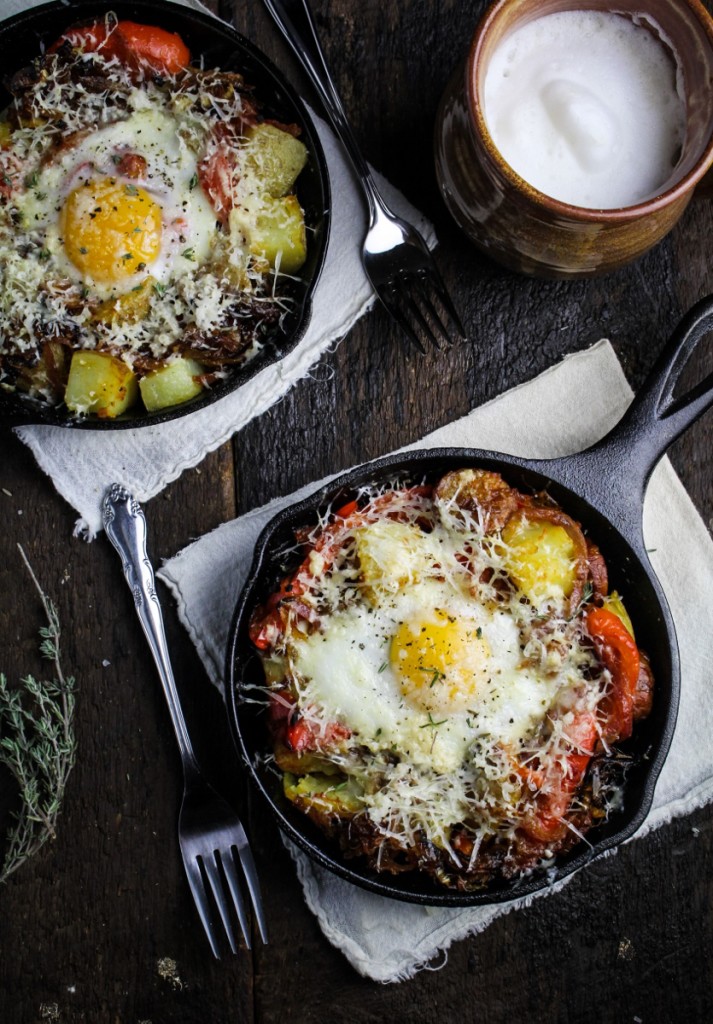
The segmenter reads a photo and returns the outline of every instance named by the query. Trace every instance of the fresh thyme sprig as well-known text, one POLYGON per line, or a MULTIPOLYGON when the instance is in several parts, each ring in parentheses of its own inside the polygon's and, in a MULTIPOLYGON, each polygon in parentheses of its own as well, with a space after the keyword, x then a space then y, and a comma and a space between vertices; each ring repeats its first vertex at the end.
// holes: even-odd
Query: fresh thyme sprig
POLYGON ((22 548, 18 545, 21 556, 41 599, 47 622, 40 630, 40 652, 52 663, 55 677, 52 681, 38 681, 31 674, 22 679, 19 686, 11 689, 4 674, 0 673, 0 762, 12 773, 19 787, 21 806, 14 816, 14 824, 9 831, 5 856, 0 871, 0 883, 6 881, 9 876, 56 834, 56 827, 69 775, 75 763, 76 743, 73 727, 75 703, 75 679, 64 675, 60 657, 60 623, 55 605, 42 589, 22 548))

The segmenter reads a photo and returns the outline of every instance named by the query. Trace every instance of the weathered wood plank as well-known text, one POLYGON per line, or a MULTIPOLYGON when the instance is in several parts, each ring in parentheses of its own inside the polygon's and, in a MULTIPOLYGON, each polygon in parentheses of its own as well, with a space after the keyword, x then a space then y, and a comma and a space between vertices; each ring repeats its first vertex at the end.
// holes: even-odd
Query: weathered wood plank
MULTIPOLYGON (((579 875, 563 893, 497 922, 485 934, 454 946, 441 970, 423 973, 408 984, 383 987, 361 979, 325 940, 304 903, 293 869, 274 826, 237 777, 228 786, 246 816, 262 871, 271 945, 214 964, 195 919, 174 839, 180 780, 168 715, 114 553, 102 539, 89 546, 70 539, 74 516, 5 428, 0 437, 0 504, 6 526, 0 537, 0 666, 14 677, 36 667, 35 642, 40 610, 18 562, 14 545, 23 543, 43 584, 55 595, 65 627, 65 661, 80 679, 77 719, 80 754, 56 841, 0 891, 0 1019, 11 1024, 50 1020, 55 1003, 60 1022, 228 1023, 418 1021, 594 1022, 704 1020, 713 1013, 713 969, 708 954, 713 936, 713 835, 707 810, 675 823, 579 875), (176 961, 179 982, 159 965, 162 957, 176 961)), ((502 271, 472 249, 446 215, 435 185, 431 155, 432 122, 442 88, 484 3, 405 1, 391 6, 371 0, 313 0, 327 55, 367 155, 433 220, 442 245, 437 257, 468 326, 471 339, 420 359, 404 351, 386 315, 377 308, 273 410, 146 506, 155 563, 224 520, 317 478, 412 441, 604 335, 610 337, 634 386, 639 384, 683 310, 713 287, 710 265, 711 204, 693 206, 671 237, 637 265, 601 281, 565 284, 531 281, 502 271)), ((197 746, 218 778, 234 772, 224 712, 169 604, 169 633, 197 746)), ((712 424, 709 416, 675 447, 674 461, 706 523, 713 519, 712 424)), ((301 75, 260 5, 235 0, 235 24, 301 83, 301 75)), ((703 355, 690 372, 703 372, 703 355)))

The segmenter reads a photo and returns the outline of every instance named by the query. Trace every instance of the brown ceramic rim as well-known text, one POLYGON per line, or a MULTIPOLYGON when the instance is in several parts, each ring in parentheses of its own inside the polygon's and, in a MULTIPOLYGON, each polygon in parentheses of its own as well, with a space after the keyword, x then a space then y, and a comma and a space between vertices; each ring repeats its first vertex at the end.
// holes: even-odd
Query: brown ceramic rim
MULTIPOLYGON (((468 110, 474 130, 482 138, 489 156, 505 179, 520 191, 525 192, 532 201, 554 214, 570 218, 574 217, 583 222, 610 223, 632 220, 655 212, 682 197, 704 177, 713 159, 713 135, 695 166, 675 185, 651 199, 626 207, 598 209, 581 207, 555 199, 541 192, 524 179, 503 159, 488 130, 482 110, 476 96, 476 70, 484 45, 486 35, 502 16, 504 10, 513 0, 496 0, 486 11, 478 25, 471 44, 465 70, 468 110)), ((701 25, 713 50, 713 20, 699 0, 677 0, 690 9, 701 25)), ((577 3, 573 0, 571 10, 577 10, 577 3)))

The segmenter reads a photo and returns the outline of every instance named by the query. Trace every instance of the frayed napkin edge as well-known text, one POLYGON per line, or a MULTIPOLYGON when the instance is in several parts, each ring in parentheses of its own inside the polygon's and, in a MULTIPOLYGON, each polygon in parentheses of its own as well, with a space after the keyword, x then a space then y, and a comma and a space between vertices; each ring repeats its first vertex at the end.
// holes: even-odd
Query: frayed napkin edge
MULTIPOLYGON (((331 926, 316 896, 316 884, 311 860, 289 841, 284 842, 293 860, 306 903, 328 941, 345 956, 357 974, 383 985, 394 984, 410 980, 424 969, 439 970, 446 965, 448 951, 453 944, 483 933, 498 919, 516 911, 527 909, 540 898, 557 895, 573 880, 594 863, 617 855, 620 846, 605 851, 570 875, 539 891, 504 904, 494 905, 494 915, 485 922, 464 921, 462 927, 454 927, 451 921, 440 926, 428 935, 428 947, 419 951, 416 959, 401 966, 395 971, 386 969, 380 972, 359 945, 331 926), (440 955, 445 956, 442 963, 433 966, 433 961, 440 955)), ((621 845, 626 846, 653 833, 660 828, 709 804, 713 798, 713 779, 707 779, 681 798, 650 814, 639 830, 621 845)), ((453 911, 454 916, 469 916, 470 908, 453 911)))
MULTIPOLYGON (((410 980, 423 969, 438 970, 446 965, 448 951, 453 944, 470 936, 482 933, 497 919, 530 906, 540 897, 557 894, 574 878, 574 874, 562 879, 545 889, 502 904, 492 905, 493 915, 484 922, 465 921, 461 927, 453 930, 452 920, 437 927, 428 937, 428 948, 420 950, 413 961, 404 964, 395 971, 386 969, 379 972, 358 944, 330 926, 315 896, 316 885, 312 871, 312 864, 307 855, 300 852, 293 844, 286 842, 286 846, 292 857, 308 909, 314 914, 327 940, 345 956, 358 974, 383 985, 398 983, 410 980), (444 955, 443 963, 432 965, 438 955, 444 955)), ((475 908, 453 909, 453 917, 463 916, 467 918, 475 908)), ((605 852, 602 857, 616 854, 615 849, 605 852)))
MULTIPOLYGON (((498 918, 514 910, 524 909, 541 896, 554 895, 573 878, 574 874, 560 880, 540 892, 496 906, 495 912, 484 921, 474 922, 467 919, 470 908, 453 912, 457 915, 466 915, 466 919, 454 928, 452 920, 437 927, 427 938, 427 947, 418 950, 412 962, 405 958, 397 967, 384 965, 381 971, 359 944, 332 927, 321 910, 318 868, 306 855, 286 841, 287 847, 293 858, 306 903, 328 941, 345 956, 358 974, 380 984, 390 984, 408 980, 424 969, 437 970, 447 962, 447 951, 452 943, 482 933, 498 918), (438 956, 443 956, 443 963, 432 964, 438 956)), ((713 798, 713 777, 709 777, 694 787, 685 795, 651 812, 635 835, 626 840, 626 844, 648 835, 658 828, 706 806, 713 798)), ((159 574, 176 597, 180 618, 196 646, 209 673, 216 664, 216 658, 207 652, 190 621, 183 613, 185 602, 180 584, 164 571, 159 574)), ((259 516, 269 520, 292 496, 280 496, 238 517, 243 523, 259 516)), ((612 347, 607 339, 601 339, 582 352, 569 353, 544 373, 556 370, 561 363, 596 349, 612 347)), ((433 446, 438 446, 437 430, 402 450, 422 447, 433 439, 433 446)), ((690 497, 673 468, 669 466, 671 477, 676 487, 690 503, 690 497)), ((305 489, 311 491, 338 475, 334 474, 321 482, 312 481, 305 489)), ((701 530, 709 537, 709 531, 700 514, 694 509, 701 530)), ((211 533, 221 531, 235 523, 235 519, 217 526, 211 533)), ((596 860, 616 854, 618 847, 600 854, 596 860)), ((466 414, 464 418, 492 403, 487 402, 466 414)), ((527 381, 510 390, 515 391, 532 383, 527 381)), ((626 381, 621 364, 617 361, 622 377, 626 381)), ((498 402, 506 392, 490 401, 498 402)), ((187 545, 175 558, 193 545, 187 545)), ((222 678, 225 665, 219 669, 222 678)))
MULTIPOLYGON (((268 409, 258 411, 237 428, 232 424, 227 424, 224 430, 209 442, 203 451, 187 459, 180 459, 162 473, 162 490, 174 482, 186 471, 197 466, 210 454, 234 437, 254 419, 270 411, 282 402, 294 387, 312 374, 320 359, 333 353, 345 339, 354 324, 360 320, 374 305, 377 296, 371 294, 361 305, 348 324, 342 323, 327 334, 321 343, 317 359, 289 382, 286 389, 268 409)), ((52 481, 55 489, 68 504, 73 505, 70 487, 58 486, 53 477, 53 465, 46 459, 42 447, 30 433, 30 429, 37 430, 36 425, 30 427, 19 426, 12 429, 19 440, 30 448, 39 466, 52 481)), ((89 543, 96 539, 99 532, 81 515, 75 522, 72 536, 89 543)), ((149 481, 144 492, 138 491, 134 496, 140 501, 147 501, 156 494, 156 481, 149 481)), ((224 400, 231 398, 228 394, 224 400)))
MULTIPOLYGON (((324 329, 320 329, 315 340, 305 346, 305 339, 314 325, 314 297, 312 316, 303 337, 294 350, 276 365, 275 370, 282 383, 282 389, 277 397, 266 402, 264 391, 259 391, 260 373, 242 387, 259 390, 248 415, 241 409, 230 410, 230 420, 217 435, 188 457, 179 457, 171 464, 161 465, 159 474, 147 473, 141 487, 135 486, 131 488, 137 500, 144 502, 157 495, 186 471, 200 464, 206 456, 238 434, 249 422, 267 413, 284 399, 296 384, 312 376, 321 359, 334 352, 354 327, 376 304, 377 298, 364 274, 363 282, 367 290, 355 308, 345 313, 341 310, 339 321, 324 329), (307 362, 294 368, 291 360, 299 358, 307 357, 307 362)), ((45 452, 42 441, 44 431, 58 428, 39 424, 24 424, 13 428, 18 439, 29 448, 42 471, 50 477, 57 493, 80 514, 74 523, 73 536, 91 543, 102 529, 99 502, 92 510, 89 501, 77 503, 73 499, 75 479, 70 472, 60 484, 56 478, 56 468, 45 452)), ((430 251, 438 246, 438 238, 434 226, 413 204, 410 199, 372 166, 371 171, 386 200, 414 225, 421 234, 430 251)), ((333 128, 307 104, 308 110, 326 149, 333 147, 340 152, 347 173, 354 177, 333 128)), ((219 401, 228 402, 243 390, 239 388, 219 401)), ((323 282, 320 277, 315 290, 315 297, 319 295, 323 282)), ((139 428, 146 433, 151 430, 150 424, 139 428)), ((121 473, 113 474, 121 484, 121 473)), ((268 365, 263 372, 269 373, 273 367, 268 365)), ((108 486, 115 480, 106 480, 108 486)))
MULTIPOLYGON (((179 619, 196 647, 212 682, 220 688, 224 673, 225 663, 218 664, 212 653, 206 648, 186 610, 188 604, 178 580, 170 573, 169 563, 178 559, 189 549, 213 534, 229 528, 238 521, 244 523, 255 517, 265 517, 264 526, 283 508, 297 501, 302 494, 311 494, 349 470, 345 469, 328 475, 317 481, 312 481, 288 495, 279 495, 265 503, 220 524, 212 530, 187 544, 164 562, 157 575, 166 585, 176 601, 179 619)), ((603 349, 614 351, 609 339, 602 338, 581 351, 567 353, 552 365, 540 373, 472 408, 460 418, 465 419, 501 401, 505 397, 527 388, 535 381, 557 371, 563 364, 603 349)), ((368 460, 375 461, 389 454, 404 453, 426 447, 442 447, 437 435, 451 426, 450 422, 431 431, 418 440, 368 460)), ((616 358, 616 366, 629 393, 629 399, 620 412, 623 416, 633 394, 620 363, 616 358)), ((75 531, 75 537, 82 523, 86 526, 84 519, 78 519, 75 531)), ((319 361, 307 368, 305 376, 309 375, 319 361)), ((366 308, 376 299, 373 295, 366 308)), ((85 539, 92 540, 95 534, 85 539)), ((504 445, 503 454, 508 449, 504 445)), ((336 339, 338 344, 342 339, 336 339)))

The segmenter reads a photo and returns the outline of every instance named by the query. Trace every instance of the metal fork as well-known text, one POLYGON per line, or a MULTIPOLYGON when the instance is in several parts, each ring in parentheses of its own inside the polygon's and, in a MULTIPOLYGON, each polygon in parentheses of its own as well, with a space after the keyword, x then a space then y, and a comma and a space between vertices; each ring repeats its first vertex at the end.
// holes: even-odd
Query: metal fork
POLYGON ((307 0, 262 0, 310 78, 321 99, 330 122, 350 158, 367 200, 369 216, 369 228, 363 245, 362 258, 365 271, 378 297, 413 345, 426 354, 419 334, 424 336, 437 348, 450 340, 448 318, 462 338, 465 331, 425 241, 415 227, 394 214, 379 192, 368 165, 361 152, 327 66, 307 0))
POLYGON ((250 933, 239 878, 238 863, 242 868, 263 943, 268 940, 256 869, 243 826, 234 810, 203 777, 192 747, 176 687, 169 656, 160 604, 155 588, 155 580, 146 545, 146 520, 140 505, 125 488, 115 483, 108 489, 103 502, 103 524, 108 537, 121 556, 124 574, 133 595, 138 616, 153 656, 168 704, 180 751, 184 775, 184 792, 179 816, 178 831, 179 844, 190 888, 201 920, 215 957, 220 958, 219 927, 216 912, 233 953, 238 952, 234 917, 238 920, 246 945, 250 949, 250 933))

